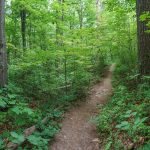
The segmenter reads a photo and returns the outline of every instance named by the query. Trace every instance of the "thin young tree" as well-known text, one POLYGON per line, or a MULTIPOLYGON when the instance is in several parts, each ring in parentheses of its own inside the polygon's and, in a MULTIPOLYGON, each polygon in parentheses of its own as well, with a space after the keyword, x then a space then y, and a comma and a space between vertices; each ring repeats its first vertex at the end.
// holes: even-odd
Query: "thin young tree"
POLYGON ((22 41, 22 45, 24 51, 26 48, 26 10, 24 8, 20 11, 21 23, 21 27, 22 41))
POLYGON ((138 48, 139 64, 139 70, 141 75, 150 75, 150 34, 145 32, 148 28, 147 29, 147 25, 146 21, 142 22, 141 20, 140 22, 140 17, 143 13, 148 12, 150 12, 150 1, 148 0, 138 0, 136 1, 137 7, 137 20, 138 36, 138 48))
POLYGON ((6 48, 5 33, 5 2, 4 0, 0 0, 0 87, 4 87, 7 83, 7 57, 6 48))

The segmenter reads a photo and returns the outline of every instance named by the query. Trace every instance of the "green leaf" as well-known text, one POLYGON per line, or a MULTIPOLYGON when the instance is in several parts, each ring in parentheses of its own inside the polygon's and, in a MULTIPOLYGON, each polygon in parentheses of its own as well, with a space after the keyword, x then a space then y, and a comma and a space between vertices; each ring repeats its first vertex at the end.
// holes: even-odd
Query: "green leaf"
POLYGON ((118 128, 124 130, 128 130, 130 127, 130 123, 126 121, 125 121, 121 122, 121 124, 117 125, 116 124, 116 128, 118 128))
POLYGON ((47 144, 49 140, 47 139, 45 139, 38 135, 31 135, 27 138, 28 140, 31 144, 41 147, 39 146, 45 146, 47 144))
POLYGON ((125 126, 129 124, 127 121, 125 121, 121 122, 122 125, 125 126))
POLYGON ((0 107, 4 108, 8 105, 7 104, 3 99, 0 99, 0 107))
POLYGON ((14 111, 13 112, 17 114, 17 115, 22 114, 22 111, 19 106, 16 106, 10 110, 14 111))
POLYGON ((141 150, 150 150, 150 143, 148 143, 146 144, 140 148, 138 149, 141 150))
POLYGON ((120 125, 116 125, 116 128, 121 129, 123 127, 122 124, 118 124, 120 125))
POLYGON ((5 147, 4 144, 3 140, 0 138, 0 149, 3 149, 5 147))
POLYGON ((24 108, 23 112, 29 114, 27 115, 32 115, 33 113, 32 109, 25 107, 27 108, 24 108))
POLYGON ((132 110, 129 110, 125 113, 127 114, 131 114, 132 110))
POLYGON ((13 138, 12 142, 15 143, 20 144, 18 143, 22 143, 25 139, 23 135, 20 135, 15 132, 11 132, 11 135, 13 138))
POLYGON ((8 98, 12 99, 16 98, 16 95, 14 94, 8 94, 8 98))
POLYGON ((40 138, 34 135, 31 135, 27 138, 30 143, 34 145, 38 145, 38 144, 40 140, 40 138))
POLYGON ((112 141, 111 141, 108 143, 107 144, 104 149, 105 150, 110 150, 112 143, 112 141))

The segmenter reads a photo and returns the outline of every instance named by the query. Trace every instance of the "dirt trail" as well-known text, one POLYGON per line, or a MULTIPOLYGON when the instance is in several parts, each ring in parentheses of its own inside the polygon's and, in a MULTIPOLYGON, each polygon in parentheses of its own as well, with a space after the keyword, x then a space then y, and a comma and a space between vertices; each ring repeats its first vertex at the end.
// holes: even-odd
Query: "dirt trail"
POLYGON ((80 103, 80 105, 75 107, 72 109, 67 113, 66 112, 65 118, 62 124, 63 124, 62 128, 59 134, 55 136, 55 140, 51 146, 50 146, 49 150, 98 150, 100 149, 99 145, 98 136, 95 125, 91 123, 90 119, 98 113, 97 106, 97 105, 105 103, 112 90, 111 80, 112 76, 112 73, 115 67, 114 63, 109 69, 106 79, 105 77, 102 82, 97 84, 91 89, 90 94, 86 101, 80 103))

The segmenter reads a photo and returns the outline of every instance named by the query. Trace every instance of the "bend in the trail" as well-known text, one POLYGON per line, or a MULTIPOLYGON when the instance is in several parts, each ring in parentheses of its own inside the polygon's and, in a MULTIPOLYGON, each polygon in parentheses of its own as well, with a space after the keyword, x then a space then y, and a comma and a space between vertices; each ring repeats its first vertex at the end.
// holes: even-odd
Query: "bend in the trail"
POLYGON ((98 111, 97 110, 97 105, 105 103, 112 90, 111 77, 112 79, 112 73, 115 67, 115 63, 111 65, 108 71, 107 75, 103 80, 102 82, 97 84, 91 89, 90 94, 86 101, 80 103, 80 106, 76 107, 75 107, 68 112, 66 113, 65 118, 62 124, 63 125, 61 130, 59 134, 56 135, 55 140, 52 144, 49 149, 52 150, 99 150, 100 148, 98 137, 98 136, 95 125, 90 122, 90 118, 96 115, 98 111))

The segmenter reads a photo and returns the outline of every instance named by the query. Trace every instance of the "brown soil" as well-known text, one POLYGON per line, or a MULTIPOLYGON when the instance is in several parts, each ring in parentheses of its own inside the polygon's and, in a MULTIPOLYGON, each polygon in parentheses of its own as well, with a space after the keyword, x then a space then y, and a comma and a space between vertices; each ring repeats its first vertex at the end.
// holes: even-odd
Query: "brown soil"
POLYGON ((91 89, 90 94, 86 101, 80 103, 80 105, 75 107, 68 112, 66 113, 65 118, 62 124, 62 128, 60 132, 56 135, 55 140, 52 144, 49 149, 52 150, 99 150, 100 148, 98 136, 96 129, 96 126, 92 123, 91 118, 97 115, 99 111, 98 112, 97 106, 105 103, 110 95, 112 90, 111 80, 112 76, 112 73, 115 67, 114 63, 110 68, 107 74, 106 78, 104 78, 102 82, 98 83, 91 89))

